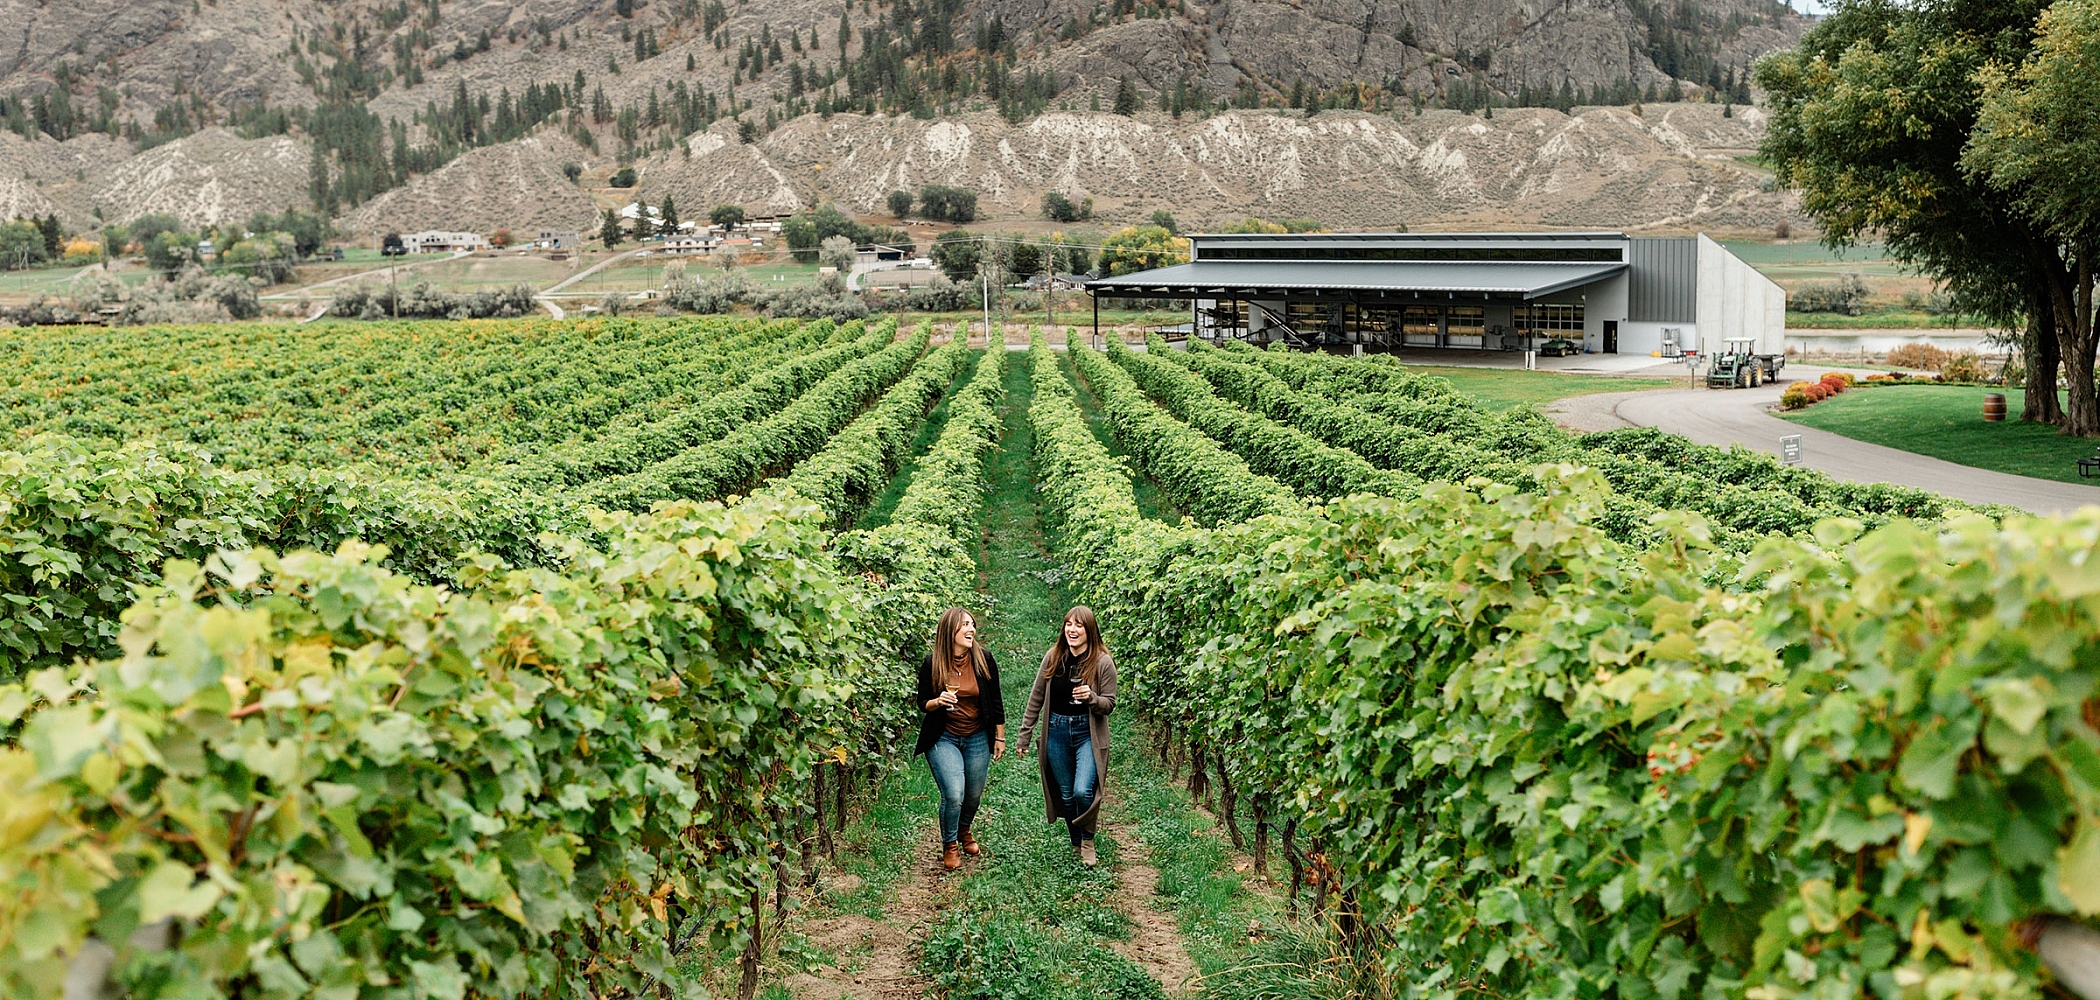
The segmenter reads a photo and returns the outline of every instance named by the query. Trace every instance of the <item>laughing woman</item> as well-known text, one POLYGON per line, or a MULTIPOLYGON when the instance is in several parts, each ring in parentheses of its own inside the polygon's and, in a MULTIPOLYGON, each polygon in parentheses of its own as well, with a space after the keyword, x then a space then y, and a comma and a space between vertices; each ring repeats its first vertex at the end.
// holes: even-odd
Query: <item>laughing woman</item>
POLYGON ((1028 753, 1034 740, 1035 724, 1040 715, 1045 721, 1040 768, 1049 822, 1064 818, 1071 843, 1085 866, 1097 864, 1094 838, 1105 790, 1108 753, 1108 718, 1114 707, 1117 689, 1115 665, 1103 643, 1095 616, 1089 607, 1076 606, 1065 616, 1060 638, 1045 655, 1032 689, 1022 725, 1025 734, 1020 753, 1028 753))
POLYGON ((939 820, 943 844, 942 866, 950 871, 961 867, 963 852, 975 857, 983 850, 970 831, 986 784, 990 762, 1005 752, 1005 719, 996 660, 977 643, 975 618, 968 612, 956 606, 941 614, 931 650, 918 671, 916 702, 924 715, 914 755, 925 754, 940 794, 939 820))

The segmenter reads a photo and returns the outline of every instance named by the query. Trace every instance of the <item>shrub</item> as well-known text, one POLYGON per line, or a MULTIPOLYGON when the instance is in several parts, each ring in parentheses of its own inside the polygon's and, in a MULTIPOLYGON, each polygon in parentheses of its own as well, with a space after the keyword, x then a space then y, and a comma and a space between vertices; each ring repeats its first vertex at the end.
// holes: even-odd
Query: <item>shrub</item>
POLYGON ((1781 401, 1782 408, 1790 410, 1803 408, 1809 405, 1812 401, 1809 396, 1806 383, 1797 382, 1788 385, 1782 392, 1781 401))
POLYGON ((1059 222, 1074 222, 1080 219, 1079 207, 1060 191, 1050 191, 1043 196, 1041 203, 1041 212, 1046 219, 1059 222))
POLYGON ((1948 352, 1926 343, 1903 344, 1886 354, 1886 364, 1897 367, 1930 371, 1937 371, 1947 360, 1949 356, 1948 352))
POLYGON ((75 238, 63 246, 63 260, 68 264, 88 264, 96 262, 102 258, 103 247, 101 243, 93 240, 75 238))
POLYGON ((838 323, 864 318, 870 313, 867 305, 856 296, 848 294, 833 294, 813 286, 796 286, 780 290, 761 293, 754 304, 768 315, 777 318, 830 319, 838 323))
POLYGON ((534 286, 521 283, 506 289, 480 291, 469 293, 450 293, 436 288, 424 280, 396 292, 392 286, 359 285, 340 287, 332 300, 329 313, 337 317, 377 320, 398 316, 402 318, 441 318, 458 319, 526 316, 537 309, 534 286))
POLYGON ((928 284, 914 287, 883 299, 876 305, 883 310, 902 312, 956 312, 976 307, 978 300, 977 291, 970 286, 952 281, 944 274, 936 274, 928 284))
POLYGON ((836 268, 839 274, 850 273, 857 261, 857 253, 854 241, 849 236, 835 235, 822 240, 817 257, 820 265, 836 268))
POLYGON ((637 182, 637 175, 632 166, 624 166, 612 175, 609 181, 609 186, 616 188, 633 188, 637 182))
POLYGON ((1858 274, 1850 274, 1834 281, 1806 283, 1790 299, 1790 307, 1798 312, 1859 315, 1866 310, 1867 286, 1858 274))
POLYGON ((740 274, 730 270, 719 279, 703 280, 683 277, 667 282, 662 299, 663 304, 678 311, 703 314, 727 313, 750 296, 750 283, 740 274))
POLYGON ((1950 357, 1940 368, 1940 377, 1943 381, 1958 382, 1982 382, 1988 378, 1988 373, 1980 356, 1971 351, 1963 351, 1950 357))

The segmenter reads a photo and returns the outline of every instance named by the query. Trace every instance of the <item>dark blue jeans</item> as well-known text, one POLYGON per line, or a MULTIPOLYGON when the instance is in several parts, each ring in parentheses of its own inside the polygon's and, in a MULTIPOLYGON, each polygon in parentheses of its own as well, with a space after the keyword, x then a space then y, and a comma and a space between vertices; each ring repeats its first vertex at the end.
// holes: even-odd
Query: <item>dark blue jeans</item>
POLYGON ((987 732, 982 730, 967 737, 958 737, 944 732, 926 756, 941 797, 939 812, 943 844, 957 842, 960 830, 970 828, 978 810, 987 780, 990 760, 990 738, 987 732))
POLYGON ((1076 845, 1084 839, 1092 839, 1092 833, 1080 829, 1074 822, 1092 806, 1096 788, 1096 762, 1091 742, 1090 716, 1051 714, 1048 719, 1047 760, 1061 798, 1061 814, 1066 819, 1071 842, 1076 845))

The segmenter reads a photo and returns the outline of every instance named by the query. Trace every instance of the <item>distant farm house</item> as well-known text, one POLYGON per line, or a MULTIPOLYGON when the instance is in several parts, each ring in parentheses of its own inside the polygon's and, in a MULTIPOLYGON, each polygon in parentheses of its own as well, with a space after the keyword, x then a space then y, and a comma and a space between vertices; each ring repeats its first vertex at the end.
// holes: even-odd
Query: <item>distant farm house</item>
POLYGON ((564 231, 540 229, 534 242, 536 248, 547 249, 570 250, 580 247, 582 243, 581 234, 575 231, 564 231))
POLYGON ((425 231, 406 235, 402 238, 405 250, 409 253, 433 253, 484 250, 489 249, 490 245, 486 238, 478 234, 465 232, 425 231))
POLYGON ((721 243, 721 239, 685 234, 667 238, 662 245, 663 252, 673 254, 690 254, 710 251, 721 243))

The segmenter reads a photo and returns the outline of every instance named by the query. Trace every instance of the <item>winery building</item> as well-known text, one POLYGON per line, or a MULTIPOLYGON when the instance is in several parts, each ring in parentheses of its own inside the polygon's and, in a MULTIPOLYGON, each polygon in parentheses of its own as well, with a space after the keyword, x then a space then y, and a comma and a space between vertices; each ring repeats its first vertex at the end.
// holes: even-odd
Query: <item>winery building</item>
POLYGON ((1179 300, 1191 303, 1190 334, 1210 340, 1235 339, 1312 348, 1522 350, 1556 337, 1580 343, 1587 352, 1677 355, 1688 349, 1714 354, 1726 339, 1752 338, 1763 353, 1782 350, 1785 292, 1709 237, 1653 238, 1607 232, 1562 233, 1241 234, 1192 236, 1190 262, 1087 282, 1098 311, 1101 298, 1179 300))

